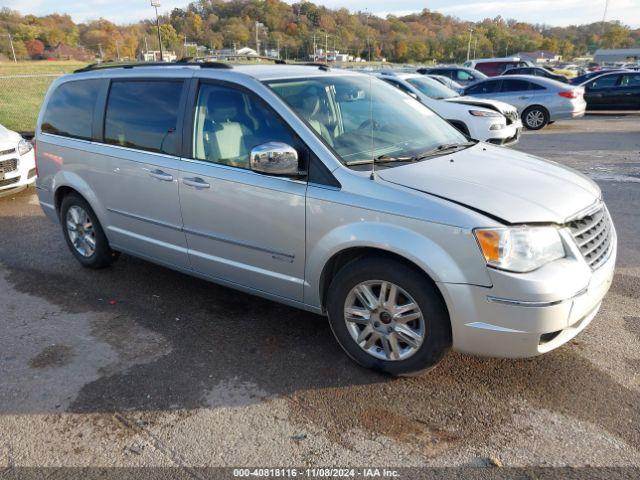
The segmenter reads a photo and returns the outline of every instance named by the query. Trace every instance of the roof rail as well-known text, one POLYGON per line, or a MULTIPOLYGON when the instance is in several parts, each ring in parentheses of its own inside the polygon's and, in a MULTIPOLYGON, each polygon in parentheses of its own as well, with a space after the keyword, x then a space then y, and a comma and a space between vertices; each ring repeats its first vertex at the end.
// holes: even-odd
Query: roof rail
POLYGON ((306 63, 303 65, 310 66, 315 66, 322 70, 327 71, 328 71, 332 68, 327 64, 325 63, 315 62, 308 62, 310 63, 306 63))
POLYGON ((220 55, 221 58, 230 59, 241 58, 245 58, 250 60, 253 59, 266 60, 274 62, 276 64, 286 64, 286 61, 282 59, 266 56, 254 55, 244 54, 246 55, 238 54, 231 54, 229 55, 220 55))
POLYGON ((79 69, 75 70, 74 73, 78 73, 108 69, 121 68, 126 69, 130 69, 142 67, 160 67, 191 66, 196 66, 202 68, 229 69, 233 68, 231 64, 220 62, 194 62, 189 59, 181 59, 180 61, 174 62, 147 62, 125 63, 95 63, 79 69))

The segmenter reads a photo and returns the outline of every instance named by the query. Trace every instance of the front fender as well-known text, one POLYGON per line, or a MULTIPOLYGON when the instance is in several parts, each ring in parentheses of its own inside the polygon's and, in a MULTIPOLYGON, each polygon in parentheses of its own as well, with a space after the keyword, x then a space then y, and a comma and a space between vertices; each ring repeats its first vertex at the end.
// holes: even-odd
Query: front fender
POLYGON ((305 296, 304 302, 317 307, 321 306, 321 279, 324 268, 335 255, 345 250, 357 247, 368 247, 390 252, 400 256, 411 262, 426 273, 434 282, 467 283, 489 286, 491 283, 477 245, 470 231, 451 226, 395 217, 395 223, 382 223, 378 221, 361 221, 345 224, 330 229, 314 239, 314 228, 309 228, 308 244, 311 248, 307 251, 305 296), (402 222, 407 225, 397 225, 402 222))

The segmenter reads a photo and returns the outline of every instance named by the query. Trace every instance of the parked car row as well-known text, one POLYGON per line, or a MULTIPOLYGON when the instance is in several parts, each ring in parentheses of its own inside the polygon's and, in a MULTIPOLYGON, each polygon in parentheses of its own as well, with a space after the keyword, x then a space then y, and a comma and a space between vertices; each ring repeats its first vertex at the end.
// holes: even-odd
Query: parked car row
POLYGON ((417 73, 411 74, 403 73, 383 72, 375 75, 412 96, 438 114, 463 133, 471 138, 499 145, 510 145, 518 141, 521 133, 522 126, 515 108, 508 104, 494 100, 469 97, 464 97, 433 79, 417 73))

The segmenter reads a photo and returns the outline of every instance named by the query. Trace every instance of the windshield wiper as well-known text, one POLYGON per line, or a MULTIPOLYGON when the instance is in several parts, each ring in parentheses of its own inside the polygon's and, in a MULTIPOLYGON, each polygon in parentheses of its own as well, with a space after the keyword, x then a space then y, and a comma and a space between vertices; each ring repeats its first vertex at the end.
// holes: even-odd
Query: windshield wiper
POLYGON ((364 160, 357 160, 345 162, 346 166, 360 165, 374 163, 379 164, 397 162, 416 162, 424 159, 430 157, 445 154, 454 151, 472 146, 476 144, 476 142, 465 142, 459 143, 443 144, 431 149, 416 155, 394 156, 383 154, 378 156, 373 160, 368 159, 364 160))
POLYGON ((433 156, 441 155, 466 148, 474 145, 478 142, 465 142, 461 143, 442 144, 430 150, 421 153, 415 156, 415 161, 417 161, 433 156))

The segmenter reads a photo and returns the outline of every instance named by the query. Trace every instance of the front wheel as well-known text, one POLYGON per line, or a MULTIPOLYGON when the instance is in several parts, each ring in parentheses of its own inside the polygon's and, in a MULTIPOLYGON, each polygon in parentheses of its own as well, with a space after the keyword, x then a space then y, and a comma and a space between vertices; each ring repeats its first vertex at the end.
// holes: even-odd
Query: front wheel
POLYGON ((333 332, 338 342, 348 355, 360 365, 394 375, 409 375, 433 368, 443 357, 451 343, 450 323, 445 305, 435 285, 421 272, 400 262, 390 259, 379 259, 371 257, 353 261, 341 269, 331 283, 327 297, 329 320, 333 332))
POLYGON ((542 107, 538 106, 533 106, 528 108, 523 112, 522 117, 523 123, 527 129, 532 130, 539 130, 545 127, 549 122, 549 115, 546 109, 542 107))

